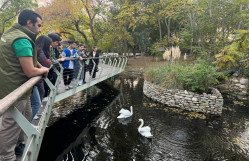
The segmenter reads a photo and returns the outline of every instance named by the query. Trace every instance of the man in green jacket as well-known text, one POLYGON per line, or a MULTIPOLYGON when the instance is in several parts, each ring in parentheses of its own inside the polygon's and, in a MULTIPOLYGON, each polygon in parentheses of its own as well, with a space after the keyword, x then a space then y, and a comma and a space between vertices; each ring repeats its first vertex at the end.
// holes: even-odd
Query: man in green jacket
MULTIPOLYGON (((0 95, 0 99, 4 98, 7 95, 19 87, 24 83, 31 77, 42 75, 47 76, 49 69, 40 65, 37 61, 37 55, 35 47, 35 43, 36 35, 40 33, 42 24, 42 19, 40 15, 31 10, 23 10, 20 14, 18 18, 18 23, 14 24, 9 30, 5 32, 1 38, 0 43, 0 88, 1 86, 0 95)), ((16 158, 14 151, 16 145, 21 133, 21 129, 17 123, 7 111, 0 118, 0 161, 14 161, 16 158)), ((12 104, 30 121, 32 112, 31 113, 30 97, 32 89, 30 89, 27 93, 22 96, 18 101, 12 104)))

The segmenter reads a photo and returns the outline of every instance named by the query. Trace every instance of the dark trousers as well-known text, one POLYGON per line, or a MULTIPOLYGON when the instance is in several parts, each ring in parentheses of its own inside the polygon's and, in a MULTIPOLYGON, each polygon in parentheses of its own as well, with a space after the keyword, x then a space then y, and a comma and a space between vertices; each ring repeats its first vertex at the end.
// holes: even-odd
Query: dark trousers
POLYGON ((96 73, 98 69, 98 65, 95 65, 95 68, 93 70, 94 65, 89 65, 89 72, 91 76, 92 72, 93 72, 92 78, 95 78, 96 77, 96 73))
MULTIPOLYGON (((54 69, 50 69, 50 70, 48 74, 48 78, 51 82, 54 86, 55 85, 57 78, 57 74, 52 70, 54 69)), ((48 96, 50 92, 50 88, 49 87, 46 83, 45 81, 44 84, 44 88, 45 92, 44 97, 47 97, 48 96)))
POLYGON ((74 69, 64 69, 63 74, 64 84, 65 86, 70 84, 73 78, 74 73, 74 69))
POLYGON ((85 77, 87 68, 89 67, 85 65, 84 67, 83 76, 82 74, 83 80, 84 83, 85 81, 85 77))

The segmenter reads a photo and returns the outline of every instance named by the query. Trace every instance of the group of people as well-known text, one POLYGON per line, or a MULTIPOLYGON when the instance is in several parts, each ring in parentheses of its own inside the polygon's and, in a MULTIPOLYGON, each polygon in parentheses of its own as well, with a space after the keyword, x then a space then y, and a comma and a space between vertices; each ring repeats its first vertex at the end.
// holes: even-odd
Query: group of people
MULTIPOLYGON (((69 40, 68 43, 68 47, 63 50, 61 34, 57 33, 51 33, 47 35, 42 35, 37 38, 35 37, 41 32, 42 22, 42 17, 36 12, 27 9, 21 12, 18 17, 18 23, 14 24, 11 28, 2 35, 0 42, 0 84, 1 88, 0 93, 0 100, 19 87, 29 79, 29 78, 41 75, 44 77, 38 81, 33 88, 29 90, 17 101, 12 105, 15 107, 31 122, 33 120, 40 108, 43 98, 49 95, 49 88, 43 79, 47 77, 54 85, 57 79, 57 75, 53 69, 48 70, 52 65, 60 71, 60 62, 63 68, 63 77, 65 88, 68 89, 72 88, 70 84, 73 78, 79 78, 78 86, 85 83, 85 78, 86 70, 89 66, 89 71, 93 78, 95 78, 98 67, 99 60, 95 57, 99 57, 96 45, 93 50, 93 51, 88 54, 84 45, 80 44, 77 51, 75 49, 77 45, 77 41, 69 40), (86 58, 95 58, 90 60, 88 65, 86 65, 86 58), (82 72, 79 73, 81 65, 83 65, 82 72)), ((21 150, 23 149, 25 142, 25 135, 17 123, 13 118, 10 113, 6 112, 0 117, 0 161, 13 161, 16 159, 16 155, 21 154, 21 150)))

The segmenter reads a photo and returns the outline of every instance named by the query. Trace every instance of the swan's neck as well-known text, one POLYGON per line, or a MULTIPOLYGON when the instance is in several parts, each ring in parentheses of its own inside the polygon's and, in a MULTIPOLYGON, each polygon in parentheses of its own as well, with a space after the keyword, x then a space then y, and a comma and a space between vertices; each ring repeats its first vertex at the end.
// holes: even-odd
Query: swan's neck
POLYGON ((130 109, 132 115, 133 113, 133 107, 131 105, 130 109))
POLYGON ((140 128, 142 128, 144 124, 144 121, 142 120, 140 121, 141 123, 139 127, 140 128))

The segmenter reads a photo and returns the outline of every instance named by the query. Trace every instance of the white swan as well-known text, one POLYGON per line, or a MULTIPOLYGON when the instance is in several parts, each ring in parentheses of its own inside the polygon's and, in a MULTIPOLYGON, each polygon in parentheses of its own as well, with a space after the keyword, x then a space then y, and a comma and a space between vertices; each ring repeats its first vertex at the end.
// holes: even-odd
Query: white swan
POLYGON ((150 131, 151 131, 151 128, 148 126, 143 127, 144 123, 143 119, 139 119, 139 122, 141 122, 140 126, 138 128, 138 132, 143 136, 147 138, 152 138, 153 136, 150 131))
POLYGON ((133 115, 133 108, 134 107, 130 106, 130 111, 125 109, 122 109, 119 111, 120 115, 116 118, 127 118, 133 115))

